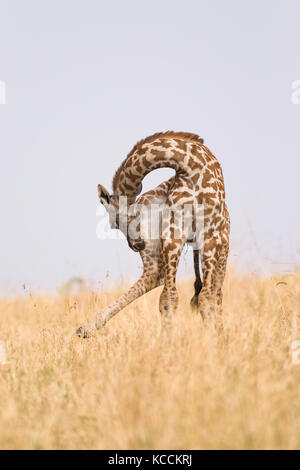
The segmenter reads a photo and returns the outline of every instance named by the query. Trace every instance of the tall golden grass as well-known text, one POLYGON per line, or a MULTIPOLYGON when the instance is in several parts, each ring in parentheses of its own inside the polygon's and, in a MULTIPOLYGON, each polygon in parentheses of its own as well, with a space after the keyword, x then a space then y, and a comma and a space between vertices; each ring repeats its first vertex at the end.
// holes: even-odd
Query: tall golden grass
POLYGON ((263 279, 257 276, 239 277, 230 269, 226 279, 224 291, 224 332, 219 336, 212 325, 203 325, 200 317, 190 312, 189 303, 192 292, 192 282, 179 284, 180 304, 170 336, 161 336, 158 308, 159 289, 143 297, 117 315, 94 339, 82 340, 74 335, 75 330, 85 320, 115 298, 126 289, 94 293, 91 288, 83 290, 77 295, 46 295, 0 301, 0 340, 6 341, 7 363, 0 366, 0 449, 261 449, 300 448, 300 365, 292 363, 291 343, 300 337, 300 328, 297 332, 297 316, 300 324, 300 273, 263 279))

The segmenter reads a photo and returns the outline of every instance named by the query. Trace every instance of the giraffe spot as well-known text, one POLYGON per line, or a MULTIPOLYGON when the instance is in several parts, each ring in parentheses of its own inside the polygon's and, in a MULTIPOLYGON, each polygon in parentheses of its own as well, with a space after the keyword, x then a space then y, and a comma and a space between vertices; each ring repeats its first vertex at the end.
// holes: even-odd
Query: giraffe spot
POLYGON ((165 156, 165 151, 155 149, 151 149, 151 154, 160 159, 164 158, 165 156))
POLYGON ((185 152, 187 151, 187 143, 183 140, 175 140, 177 147, 185 152))
POLYGON ((191 177, 193 178, 191 178, 194 184, 197 184, 200 178, 200 174, 198 173, 195 174, 191 177))
POLYGON ((210 172, 206 170, 203 174, 202 181, 202 187, 205 188, 209 187, 211 184, 209 183, 212 178, 212 176, 210 172))
POLYGON ((194 158, 193 157, 189 157, 188 164, 189 167, 193 170, 198 169, 196 168, 201 168, 200 164, 199 166, 199 161, 198 161, 194 158))
POLYGON ((185 155, 185 154, 180 151, 174 150, 173 150, 172 154, 175 160, 180 161, 182 161, 185 155))
POLYGON ((160 139, 159 141, 159 145, 167 149, 167 148, 171 147, 171 144, 169 140, 167 139, 160 139))
POLYGON ((139 148, 138 153, 137 151, 138 155, 144 155, 147 151, 148 149, 146 146, 144 147, 139 148))

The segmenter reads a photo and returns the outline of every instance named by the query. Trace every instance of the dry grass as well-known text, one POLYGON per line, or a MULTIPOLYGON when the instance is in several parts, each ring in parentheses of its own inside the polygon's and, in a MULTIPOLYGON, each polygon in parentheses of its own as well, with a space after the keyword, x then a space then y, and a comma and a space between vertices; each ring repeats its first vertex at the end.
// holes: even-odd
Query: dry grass
POLYGON ((192 291, 191 282, 179 285, 181 302, 170 338, 159 337, 158 290, 147 295, 118 315, 94 339, 80 340, 72 333, 85 319, 117 296, 120 291, 99 293, 98 298, 92 290, 86 290, 75 296, 44 296, 0 301, 0 338, 7 344, 7 364, 0 366, 0 448, 5 449, 96 449, 153 449, 170 448, 193 449, 227 449, 300 448, 300 442, 300 365, 293 364, 291 358, 291 341, 300 337, 300 330, 291 328, 291 320, 294 315, 299 317, 300 295, 300 273, 280 278, 261 279, 257 277, 240 278, 231 270, 226 279, 224 305, 225 332, 219 337, 211 326, 204 327, 199 317, 190 312, 188 304, 192 291))

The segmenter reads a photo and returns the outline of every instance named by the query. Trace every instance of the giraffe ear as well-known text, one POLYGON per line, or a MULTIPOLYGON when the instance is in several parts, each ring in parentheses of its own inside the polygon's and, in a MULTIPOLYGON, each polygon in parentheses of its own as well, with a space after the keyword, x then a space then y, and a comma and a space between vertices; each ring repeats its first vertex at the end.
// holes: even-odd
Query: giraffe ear
POLYGON ((109 204, 110 202, 110 195, 108 191, 107 191, 105 187, 99 184, 98 185, 98 195, 101 203, 104 204, 109 204))

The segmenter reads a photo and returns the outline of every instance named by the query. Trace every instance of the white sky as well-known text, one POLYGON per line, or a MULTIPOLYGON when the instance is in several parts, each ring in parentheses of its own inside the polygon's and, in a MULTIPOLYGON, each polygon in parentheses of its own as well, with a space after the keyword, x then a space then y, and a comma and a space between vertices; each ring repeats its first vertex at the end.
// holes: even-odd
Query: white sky
MULTIPOLYGON (((96 238, 97 182, 110 188, 113 173, 136 141, 155 132, 169 129, 197 132, 222 163, 232 224, 232 256, 237 265, 251 269, 292 269, 295 262, 299 262, 300 232, 299 208, 300 140, 300 105, 291 104, 292 82, 300 78, 300 4, 298 0, 281 1, 185 0, 118 1, 82 0, 0 0, 0 79, 6 82, 6 105, 0 105, 0 151, 1 161, 0 184, 1 235, 0 252, 0 291, 19 290, 24 282, 30 289, 54 288, 74 275, 105 283, 105 273, 109 270, 113 281, 135 279, 139 271, 139 256, 128 249, 126 241, 101 241, 96 238)), ((147 177, 147 189, 171 173, 168 169, 147 177)), ((181 275, 191 274, 190 252, 181 263, 181 275)))

